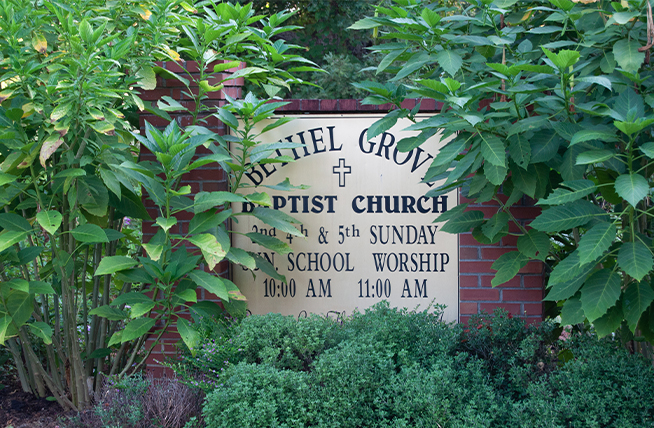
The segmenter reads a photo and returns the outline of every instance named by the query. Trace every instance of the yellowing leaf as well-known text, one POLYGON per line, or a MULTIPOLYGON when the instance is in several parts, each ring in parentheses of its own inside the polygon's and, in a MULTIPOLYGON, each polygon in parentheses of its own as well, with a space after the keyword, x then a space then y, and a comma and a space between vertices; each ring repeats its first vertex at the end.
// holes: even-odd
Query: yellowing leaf
POLYGON ((46 167, 45 163, 50 157, 61 145, 64 141, 62 137, 58 133, 50 136, 46 139, 41 148, 40 153, 39 159, 41 164, 44 168, 46 167))
POLYGON ((175 61, 181 61, 181 57, 177 51, 167 48, 164 48, 164 50, 169 57, 175 61))
POLYGON ((180 3, 180 5, 181 7, 188 12, 193 13, 197 13, 197 9, 195 8, 186 2, 184 1, 180 3))
POLYGON ((0 103, 4 101, 10 97, 13 93, 15 91, 11 90, 5 90, 0 92, 0 103))
POLYGON ((33 48, 37 51, 42 54, 45 54, 47 51, 47 41, 43 35, 41 34, 35 34, 31 41, 33 48))
POLYGON ((28 117, 34 113, 34 104, 32 103, 27 103, 22 106, 23 113, 22 118, 28 117))
POLYGON ((150 18, 152 14, 150 10, 146 9, 144 9, 144 12, 140 14, 141 18, 144 20, 148 21, 150 18))

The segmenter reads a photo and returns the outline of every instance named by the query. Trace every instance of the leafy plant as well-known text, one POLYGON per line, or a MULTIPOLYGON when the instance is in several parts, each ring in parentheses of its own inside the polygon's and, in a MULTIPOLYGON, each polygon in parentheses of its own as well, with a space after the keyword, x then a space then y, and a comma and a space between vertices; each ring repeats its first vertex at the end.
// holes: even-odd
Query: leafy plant
POLYGON ((651 21, 647 2, 637 0, 620 3, 599 2, 488 0, 472 1, 459 9, 421 0, 396 0, 393 8, 377 7, 377 16, 363 18, 350 28, 379 31, 384 42, 371 49, 385 55, 376 70, 396 74, 387 84, 365 82, 355 85, 371 93, 364 102, 374 104, 392 103, 397 107, 368 129, 368 139, 382 133, 404 116, 416 122, 407 129, 417 134, 398 142, 398 150, 409 152, 442 129, 446 144, 435 158, 423 181, 430 183, 442 179, 446 181, 426 194, 433 197, 455 189, 476 203, 493 201, 500 206, 490 219, 465 203, 438 217, 442 231, 452 233, 471 232, 479 242, 491 244, 510 234, 518 237, 517 250, 505 253, 494 264, 493 287, 510 280, 531 260, 547 261, 554 267, 549 277, 547 300, 558 301, 563 324, 593 323, 601 337, 617 330, 623 322, 641 340, 654 341, 652 271, 652 219, 650 193, 654 155, 650 142, 654 120, 648 29, 651 21), (419 121, 415 117, 417 110, 401 109, 402 99, 415 96, 431 98, 443 103, 440 115, 419 121), (512 217, 511 206, 525 197, 535 199, 543 211, 529 226, 512 217), (402 78, 412 78, 412 85, 398 84, 402 78), (509 232, 509 222, 517 226, 518 233, 509 232))
MULTIPOLYGON (((244 299, 234 284, 207 273, 224 259, 278 276, 271 265, 256 255, 231 247, 226 222, 233 215, 229 203, 250 201, 258 206, 249 214, 289 233, 299 235, 292 218, 264 207, 272 205, 266 193, 239 196, 240 179, 251 164, 289 161, 275 158, 277 147, 260 145, 253 125, 270 117, 278 104, 249 95, 217 109, 217 117, 236 131, 233 137, 222 137, 199 125, 210 111, 201 105, 208 91, 219 90, 223 81, 241 76, 265 87, 274 96, 280 86, 301 82, 275 65, 282 61, 303 62, 279 42, 272 42, 269 37, 289 29, 277 26, 291 15, 283 12, 266 18, 254 15, 251 7, 222 3, 203 8, 198 18, 186 16, 199 10, 188 2, 162 1, 134 7, 127 3, 106 8, 104 3, 62 8, 49 3, 43 12, 17 0, 2 3, 3 58, 0 122, 3 138, 0 142, 0 202, 5 212, 0 215, 0 344, 8 343, 24 389, 45 396, 48 391, 65 408, 80 409, 89 405, 93 391, 100 392, 102 374, 124 376, 141 368, 154 347, 145 348, 146 339, 154 328, 157 341, 172 323, 194 353, 198 337, 181 313, 191 308, 192 314, 210 316, 223 312, 216 303, 196 301, 198 285, 222 299, 230 312, 244 312, 244 299), (162 132, 147 124, 144 136, 134 134, 125 114, 132 108, 145 109, 170 119, 167 112, 185 108, 165 97, 154 106, 140 100, 137 89, 155 89, 156 72, 172 77, 149 62, 153 59, 180 59, 174 45, 180 24, 186 35, 179 50, 198 59, 202 71, 221 54, 212 72, 188 73, 193 81, 174 75, 187 83, 189 93, 198 88, 192 126, 183 131, 174 121, 162 132), (230 176, 230 192, 202 192, 189 199, 190 187, 182 184, 185 173, 212 162, 219 162, 230 176), (141 187, 158 212, 155 223, 160 230, 140 251, 135 231, 128 228, 124 217, 152 220, 141 201, 141 187), (138 142, 156 156, 157 162, 137 161, 138 142), (180 235, 176 216, 186 211, 192 218, 187 231, 180 235), (32 340, 45 343, 45 356, 33 352, 32 340), (221 73, 242 62, 252 65, 229 75, 221 73), (199 249, 187 250, 188 243, 199 249)), ((247 234, 252 240, 279 252, 290 251, 284 242, 257 234, 247 234)), ((295 187, 285 181, 278 186, 291 191, 295 187)), ((264 131, 285 123, 274 120, 264 131)))

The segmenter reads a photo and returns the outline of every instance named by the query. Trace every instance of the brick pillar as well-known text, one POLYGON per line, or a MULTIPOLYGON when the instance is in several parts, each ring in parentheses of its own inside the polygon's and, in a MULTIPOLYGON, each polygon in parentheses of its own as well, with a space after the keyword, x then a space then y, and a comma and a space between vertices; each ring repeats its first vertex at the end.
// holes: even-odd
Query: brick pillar
MULTIPOLYGON (((190 197, 199 192, 228 191, 227 176, 217 163, 212 163, 193 170, 185 176, 182 185, 190 185, 192 192, 190 197)), ((219 107, 225 104, 225 93, 233 98, 242 98, 243 77, 224 82, 224 88, 220 91, 209 93, 203 104, 213 108, 209 113, 201 116, 205 122, 200 124, 220 135, 225 135, 227 130, 224 124, 210 114, 216 111, 215 107, 219 107)), ((192 112, 196 107, 183 83, 176 79, 157 76, 157 89, 143 92, 140 97, 154 105, 166 95, 177 101, 192 112)), ((148 359, 146 368, 156 376, 160 376, 165 370, 158 363, 167 357, 176 355, 176 343, 181 339, 176 332, 166 332, 148 359)), ((169 62, 158 62, 156 65, 183 77, 189 81, 189 76, 184 72, 184 68, 195 77, 200 75, 197 63, 189 61, 181 63, 169 62)), ((145 136, 145 121, 160 129, 168 125, 168 121, 143 110, 139 116, 140 133, 145 136)), ((178 223, 174 226, 173 233, 184 234, 188 232, 189 222, 192 217, 191 213, 182 212, 177 215, 178 223)), ((183 128, 192 124, 192 114, 181 112, 169 112, 170 116, 183 128)), ((147 243, 159 229, 150 222, 143 222, 143 241, 147 243)), ((229 262, 223 261, 216 266, 214 272, 222 276, 229 276, 229 262)), ((204 300, 221 301, 216 296, 200 288, 198 292, 198 301, 204 300)), ((208 81, 212 86, 238 69, 244 67, 244 63, 241 66, 216 75, 217 77, 208 81)), ((153 219, 159 216, 155 205, 144 197, 145 207, 153 219)), ((145 147, 141 146, 140 160, 157 160, 145 147)), ((195 151, 199 155, 211 154, 210 151, 201 146, 195 151)), ((151 347, 155 340, 152 336, 146 343, 146 350, 151 347)), ((197 94, 197 84, 190 87, 193 93, 197 94)), ((214 65, 224 61, 219 61, 208 66, 208 70, 212 70, 214 65)), ((156 325, 155 330, 162 327, 156 325)))
MULTIPOLYGON (((529 323, 542 321, 543 315, 543 305, 542 301, 544 287, 543 262, 531 261, 519 271, 518 275, 508 282, 493 288, 491 284, 495 272, 490 267, 504 253, 517 250, 517 236, 507 236, 501 239, 499 243, 486 245, 478 242, 472 237, 472 233, 461 233, 460 238, 460 322, 467 322, 471 315, 484 311, 491 313, 497 307, 505 308, 511 314, 522 317, 529 323)), ((511 208, 511 212, 524 227, 540 213, 540 208, 534 206, 533 201, 526 196, 511 208)), ((496 213, 499 206, 493 202, 474 204, 468 198, 460 197, 460 203, 469 203, 469 210, 484 211, 484 218, 489 218, 496 213)), ((514 224, 510 224, 509 232, 519 232, 514 224)))

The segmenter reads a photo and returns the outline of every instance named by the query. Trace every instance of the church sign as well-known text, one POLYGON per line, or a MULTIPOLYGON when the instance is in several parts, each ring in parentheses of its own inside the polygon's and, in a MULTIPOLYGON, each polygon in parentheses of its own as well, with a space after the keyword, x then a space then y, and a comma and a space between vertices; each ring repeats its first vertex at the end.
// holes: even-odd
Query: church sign
MULTIPOLYGON (((424 197, 433 185, 420 182, 442 144, 438 135, 409 152, 398 152, 396 142, 414 134, 401 131, 412 123, 402 120, 389 131, 370 140, 366 136, 366 129, 381 116, 365 115, 303 115, 263 135, 266 143, 285 141, 304 144, 302 148, 282 150, 277 154, 291 156, 296 162, 263 164, 249 170, 243 180, 252 185, 276 185, 288 178, 293 185, 308 185, 306 189, 287 192, 265 188, 251 188, 252 192, 265 191, 271 196, 273 207, 297 219, 304 238, 286 234, 269 226, 252 216, 241 216, 231 229, 242 234, 254 232, 270 235, 290 244, 293 253, 280 255, 256 244, 238 233, 233 234, 234 246, 257 253, 272 263, 278 273, 286 277, 286 283, 257 271, 255 276, 238 266, 234 266, 233 279, 248 300, 248 307, 252 313, 278 312, 284 314, 343 312, 350 313, 356 308, 362 310, 382 300, 388 300, 393 307, 424 308, 433 302, 447 305, 444 318, 457 321, 459 308, 458 283, 458 236, 438 231, 441 223, 433 223, 434 218, 457 205, 457 192, 434 198, 424 197)), ((239 203, 233 205, 234 211, 251 210, 251 205, 239 203)))

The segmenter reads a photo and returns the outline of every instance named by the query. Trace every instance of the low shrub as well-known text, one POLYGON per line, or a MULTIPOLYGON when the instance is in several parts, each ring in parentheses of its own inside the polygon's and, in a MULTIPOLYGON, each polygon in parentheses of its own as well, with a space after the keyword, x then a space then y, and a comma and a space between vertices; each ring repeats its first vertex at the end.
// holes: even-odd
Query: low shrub
POLYGON ((249 317, 234 325, 228 340, 240 350, 240 362, 230 364, 216 376, 216 386, 206 397, 203 412, 207 427, 376 427, 641 427, 654 425, 654 400, 648 390, 654 383, 654 370, 641 357, 630 355, 614 341, 597 339, 590 331, 580 332, 561 342, 553 324, 528 325, 500 310, 473 318, 467 327, 441 322, 442 308, 414 311, 390 308, 385 302, 372 308, 339 321, 313 316, 299 320, 274 314, 249 317), (560 353, 571 357, 566 362, 557 360, 560 353))

